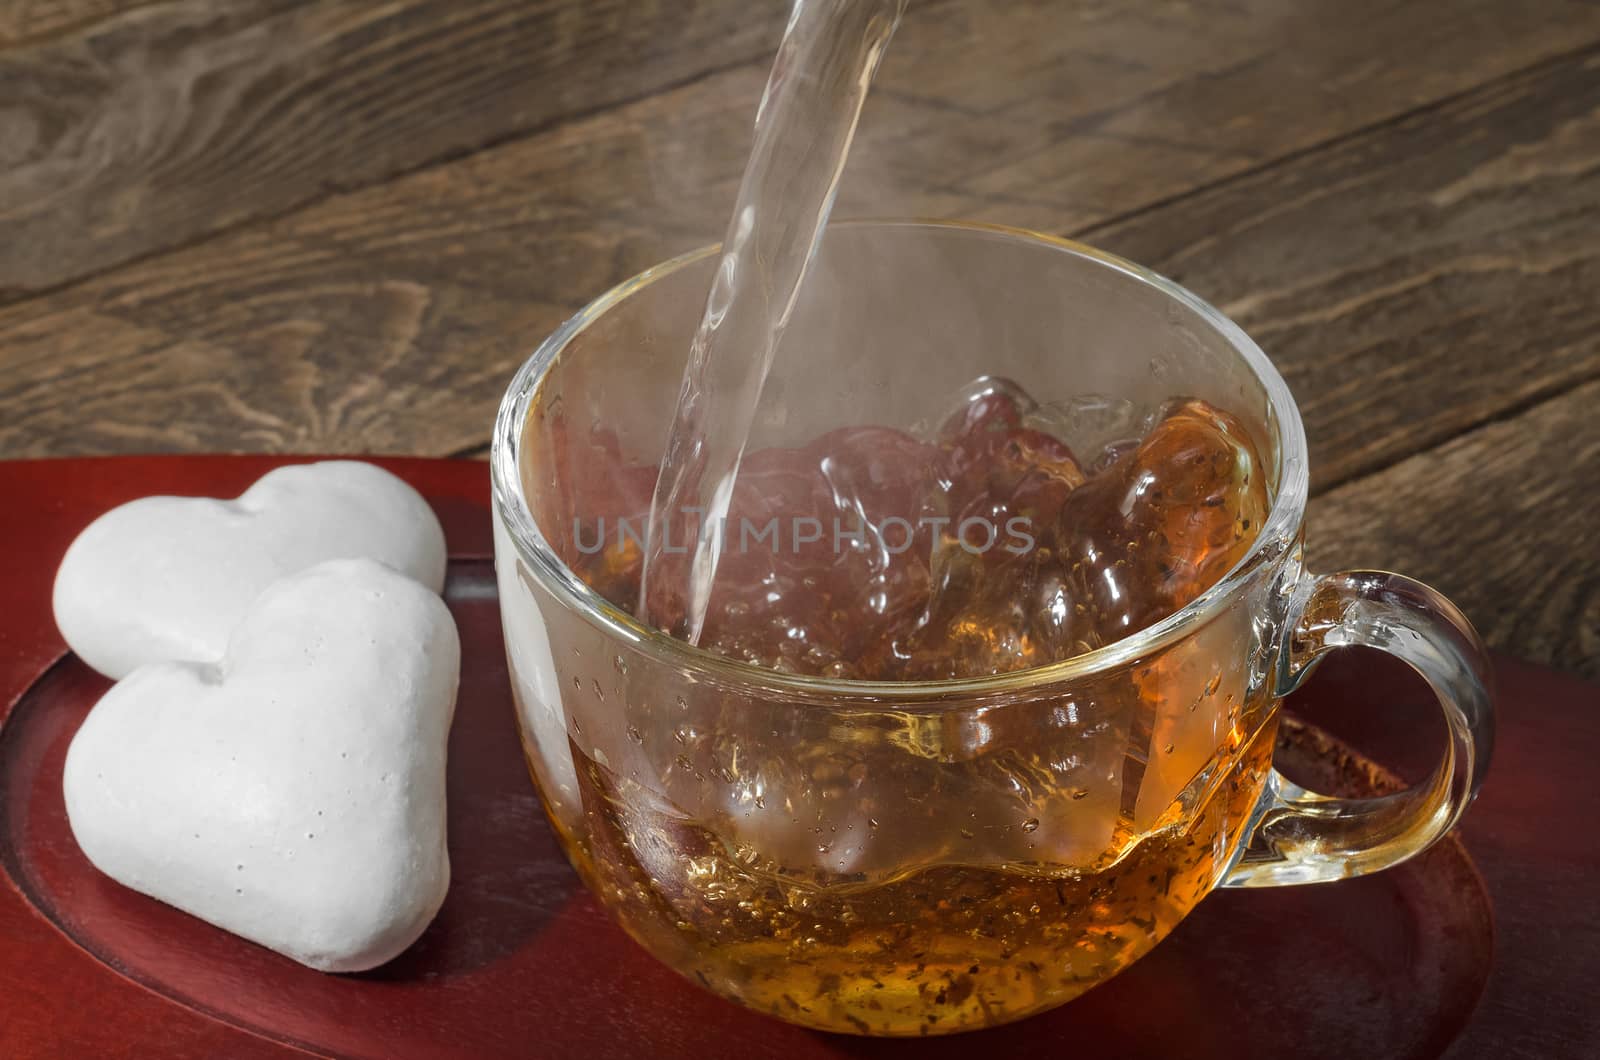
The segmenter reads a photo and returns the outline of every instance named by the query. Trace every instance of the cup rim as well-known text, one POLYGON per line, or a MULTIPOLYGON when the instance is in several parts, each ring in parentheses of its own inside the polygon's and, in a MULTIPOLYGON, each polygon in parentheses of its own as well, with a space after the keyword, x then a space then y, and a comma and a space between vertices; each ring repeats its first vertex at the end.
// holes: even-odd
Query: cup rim
POLYGON ((832 222, 829 228, 936 228, 993 234, 1041 246, 1090 261, 1158 290, 1196 313, 1242 357, 1267 395, 1267 419, 1278 435, 1278 490, 1268 517, 1251 548, 1228 573, 1179 610, 1144 629, 1086 653, 1043 665, 994 675, 923 681, 871 681, 784 673, 715 653, 651 628, 597 594, 559 558, 535 523, 523 492, 519 458, 524 423, 540 382, 570 343, 600 317, 648 285, 719 252, 720 244, 705 245, 657 264, 606 291, 558 327, 518 369, 499 407, 491 443, 490 464, 495 518, 505 521, 507 536, 534 577, 561 602, 634 649, 672 665, 698 671, 707 679, 768 690, 817 701, 925 701, 1006 693, 1101 674, 1158 651, 1206 623, 1246 586, 1253 571, 1279 557, 1297 538, 1308 494, 1306 439, 1299 410, 1285 381, 1259 346, 1214 306, 1175 282, 1130 261, 1076 241, 1021 228, 990 223, 918 218, 883 218, 832 222))

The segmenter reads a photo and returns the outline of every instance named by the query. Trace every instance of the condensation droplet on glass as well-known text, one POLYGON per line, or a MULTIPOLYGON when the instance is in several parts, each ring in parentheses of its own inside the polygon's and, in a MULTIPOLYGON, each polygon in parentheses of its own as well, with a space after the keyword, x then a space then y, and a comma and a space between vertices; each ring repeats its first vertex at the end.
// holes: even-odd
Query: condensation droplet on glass
POLYGON ((636 744, 642 744, 643 740, 642 734, 639 729, 633 726, 629 726, 626 731, 628 738, 636 744))
POLYGON ((1040 823, 1037 818, 1028 818, 1021 825, 1022 830, 1026 833, 1030 833, 1034 831, 1038 828, 1040 823))

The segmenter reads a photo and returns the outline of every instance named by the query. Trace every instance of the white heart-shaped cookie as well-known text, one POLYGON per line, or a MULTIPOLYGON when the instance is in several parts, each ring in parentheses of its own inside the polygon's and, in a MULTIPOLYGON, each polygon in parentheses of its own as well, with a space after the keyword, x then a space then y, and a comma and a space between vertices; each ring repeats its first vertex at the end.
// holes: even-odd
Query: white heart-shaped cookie
POLYGON ((373 967, 397 955, 421 934, 443 901, 449 878, 445 836, 445 749, 459 677, 459 638, 441 598, 411 579, 366 559, 324 563, 274 584, 247 609, 219 663, 168 662, 144 666, 112 688, 89 713, 68 750, 63 777, 66 810, 77 842, 92 864, 119 882, 322 971, 354 971, 373 967))
POLYGON ((256 596, 278 579, 330 559, 365 557, 383 562, 438 592, 444 581, 446 554, 442 529, 427 502, 401 479, 375 466, 357 461, 333 461, 276 468, 232 502, 206 498, 146 497, 115 508, 87 527, 68 549, 56 577, 53 605, 57 624, 69 646, 94 669, 116 679, 147 663, 172 660, 217 660, 231 632, 256 596))

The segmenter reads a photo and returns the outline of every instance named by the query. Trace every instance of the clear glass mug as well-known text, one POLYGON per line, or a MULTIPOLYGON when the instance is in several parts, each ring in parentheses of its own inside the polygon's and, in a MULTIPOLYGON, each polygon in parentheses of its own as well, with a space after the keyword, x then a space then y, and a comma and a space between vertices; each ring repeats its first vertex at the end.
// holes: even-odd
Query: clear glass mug
POLYGON ((695 982, 752 1008, 819 1029, 889 1035, 941 1033, 1010 1021, 1073 998, 1150 951, 1211 889, 1328 881, 1386 868, 1426 848, 1454 826, 1481 782, 1493 738, 1486 652, 1465 617, 1433 590, 1399 575, 1370 571, 1317 576, 1302 569, 1300 544, 1307 494, 1306 439, 1292 396, 1263 353, 1227 318, 1183 288, 1127 262, 1074 243, 983 225, 873 221, 832 226, 791 318, 751 445, 800 444, 842 424, 911 425, 979 374, 1009 377, 1040 399, 1107 394, 1144 413, 1179 395, 1202 398, 1240 418, 1258 444, 1272 483, 1270 515, 1248 555, 1224 578, 1177 613, 1135 635, 1056 664, 994 677, 919 683, 832 680, 759 669, 668 638, 606 602, 573 573, 553 546, 586 486, 549 431, 553 408, 569 423, 615 428, 623 456, 648 464, 658 459, 690 342, 718 258, 713 247, 670 260, 605 294, 551 336, 517 374, 498 414, 492 452, 499 593, 524 749, 551 820, 577 871, 624 928, 651 953, 695 982), (1435 690, 1448 723, 1449 748, 1428 780, 1396 796, 1350 801, 1305 791, 1271 769, 1277 706, 1325 652, 1344 645, 1372 646, 1409 662, 1435 690))

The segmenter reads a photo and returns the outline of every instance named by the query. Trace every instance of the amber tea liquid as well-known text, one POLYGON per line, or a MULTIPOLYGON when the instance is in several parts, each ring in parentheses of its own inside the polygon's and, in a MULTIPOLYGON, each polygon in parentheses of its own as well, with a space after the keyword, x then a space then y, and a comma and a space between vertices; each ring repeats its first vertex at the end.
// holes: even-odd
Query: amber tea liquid
MULTIPOLYGON (((1209 644, 1237 652, 1237 629, 1203 631, 1059 702, 1046 698, 982 716, 811 706, 797 710, 694 688, 674 698, 628 687, 621 668, 572 692, 609 699, 610 731, 568 726, 578 797, 553 819, 575 866, 632 935, 686 976, 758 1010, 821 1029, 889 1035, 933 1034, 1006 1022, 1075 996, 1140 958, 1210 890, 1234 858, 1269 767, 1273 738, 1271 698, 1209 644)), ((802 446, 749 453, 729 504, 732 517, 854 518, 859 539, 724 550, 701 646, 760 667, 826 677, 907 681, 996 675, 1044 665, 1123 639, 1181 608, 1241 560, 1261 526, 1269 501, 1258 451, 1235 418, 1200 401, 1176 399, 1091 453, 1066 444, 1079 404, 1042 405, 1005 380, 979 379, 925 430, 860 427, 832 431, 802 446), (958 528, 978 515, 999 527, 1023 519, 1030 547, 974 549, 958 528)), ((642 556, 636 540, 598 532, 601 520, 644 519, 655 469, 620 463, 604 429, 542 428, 586 489, 573 534, 554 538, 564 561, 623 610, 636 604, 642 556)), ((538 747, 527 749, 541 788, 538 747)))
MULTIPOLYGON (((758 1010, 821 1029, 897 1036, 940 1033, 1008 1021, 1073 997, 1143 955, 1212 888, 1236 851, 1271 758, 1271 712, 1235 660, 1207 657, 1203 634, 1071 694, 953 710, 794 703, 683 676, 669 667, 633 683, 624 655, 528 616, 517 618, 569 668, 572 687, 521 703, 530 766, 572 862, 634 938, 687 977, 758 1010)), ((1084 404, 1042 405, 1009 381, 979 378, 925 429, 847 426, 792 447, 749 449, 759 400, 824 229, 871 79, 905 6, 904 0, 798 0, 758 113, 754 142, 658 462, 627 464, 615 425, 568 420, 558 397, 533 409, 529 426, 566 485, 538 521, 563 561, 602 597, 651 628, 769 672, 866 681, 921 682, 1005 674, 1059 662, 1125 638, 1183 608, 1243 557, 1267 513, 1262 464, 1236 419, 1202 402, 1177 398, 1115 439, 1084 443, 1084 404)), ((527 468, 525 482, 549 484, 548 473, 527 468)), ((818 351, 782 348, 793 364, 818 351)))
POLYGON ((943 865, 882 882, 796 880, 752 848, 729 844, 719 833, 678 814, 646 811, 630 785, 575 749, 588 837, 561 836, 572 863, 632 936, 687 977, 752 1008, 818 1029, 893 1036, 935 1034, 1001 1024, 1062 1003, 1112 976, 1146 953, 1207 894, 1230 861, 1270 764, 1274 726, 1269 724, 1226 753, 1230 766, 1185 827, 1137 836, 1119 832, 1101 867, 1058 871, 1042 863, 996 868, 943 865), (640 852, 667 843, 675 856, 654 858, 640 852))

